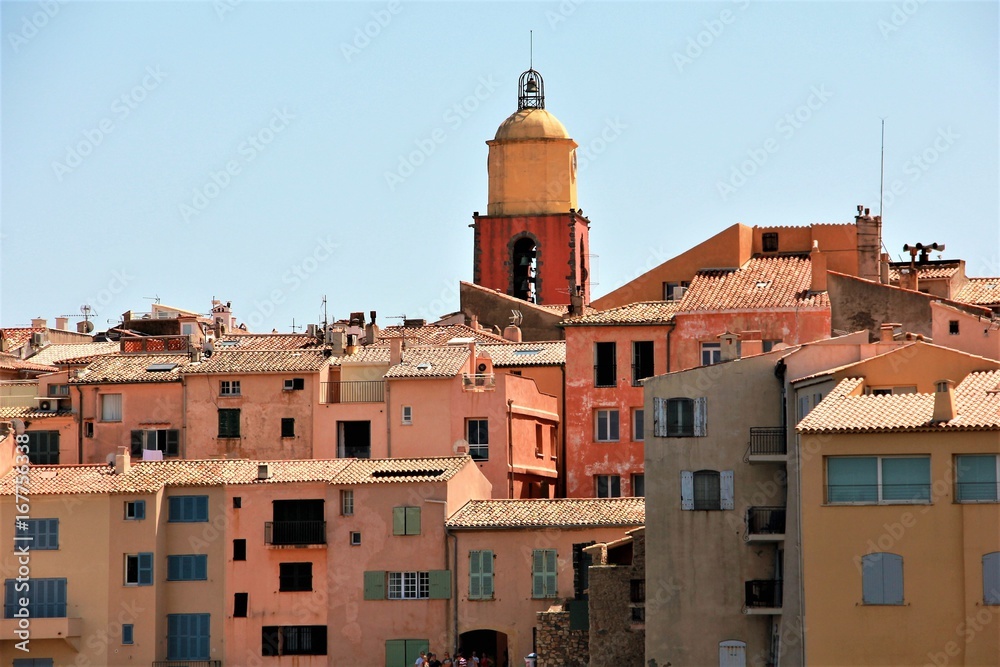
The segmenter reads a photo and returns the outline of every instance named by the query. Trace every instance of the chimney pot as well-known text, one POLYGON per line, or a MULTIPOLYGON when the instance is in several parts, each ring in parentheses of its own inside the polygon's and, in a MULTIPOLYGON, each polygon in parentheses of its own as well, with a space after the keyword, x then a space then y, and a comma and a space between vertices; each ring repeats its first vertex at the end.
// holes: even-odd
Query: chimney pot
POLYGON ((954 381, 945 379, 936 382, 936 390, 935 395, 934 410, 932 419, 936 422, 948 422, 952 420, 956 417, 956 410, 954 392, 954 381))
POLYGON ((390 365, 396 365, 402 362, 402 349, 403 341, 402 337, 392 337, 390 340, 390 365))
POLYGON ((511 324, 505 328, 503 336, 506 340, 517 343, 522 342, 522 334, 521 330, 518 326, 511 324))
POLYGON ((125 446, 119 446, 115 458, 115 475, 125 475, 129 473, 131 468, 131 460, 129 448, 125 446))
POLYGON ((43 329, 47 328, 47 320, 44 318, 39 317, 31 319, 31 328, 39 328, 43 329))
POLYGON ((896 323, 882 323, 880 326, 880 342, 885 343, 889 343, 893 342, 895 328, 903 325, 896 323))

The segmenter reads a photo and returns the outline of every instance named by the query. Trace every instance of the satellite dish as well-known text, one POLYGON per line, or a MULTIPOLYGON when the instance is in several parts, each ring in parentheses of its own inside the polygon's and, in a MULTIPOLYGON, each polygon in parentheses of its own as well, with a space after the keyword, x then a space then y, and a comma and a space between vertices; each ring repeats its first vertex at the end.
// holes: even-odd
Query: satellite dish
POLYGON ((25 422, 21 419, 17 418, 13 418, 11 421, 16 435, 23 435, 25 432, 25 422))

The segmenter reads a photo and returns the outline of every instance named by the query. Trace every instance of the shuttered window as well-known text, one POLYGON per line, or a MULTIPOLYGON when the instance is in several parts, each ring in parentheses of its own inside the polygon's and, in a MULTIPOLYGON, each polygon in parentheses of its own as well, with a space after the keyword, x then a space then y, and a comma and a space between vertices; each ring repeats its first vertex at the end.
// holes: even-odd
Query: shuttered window
POLYGON ((421 507, 393 507, 393 535, 419 535, 421 530, 421 507))
POLYGON ((379 584, 375 579, 376 574, 384 582, 387 574, 388 583, 387 598, 395 600, 410 599, 451 599, 451 570, 435 570, 434 571, 412 572, 365 573, 365 599, 382 599, 377 597, 379 584), (369 587, 371 587, 371 597, 369 597, 369 587), (372 575, 370 583, 368 575, 372 575))
POLYGON ((240 438, 240 409, 218 409, 218 437, 223 438, 240 438))
POLYGON ((124 504, 124 516, 125 520, 141 520, 145 519, 145 500, 137 500, 135 501, 126 501, 124 504))
POLYGON ((167 660, 210 660, 210 635, 209 630, 210 614, 168 614, 167 641, 167 660))
POLYGON ((902 457, 848 457, 830 457, 826 458, 827 484, 827 499, 829 503, 863 504, 892 503, 910 503, 929 502, 931 498, 930 456, 902 457))
POLYGON ((144 586, 153 584, 153 577, 154 557, 153 553, 140 553, 125 556, 125 574, 124 583, 127 585, 135 585, 144 586))
POLYGON ((201 554, 188 554, 186 555, 168 555, 167 560, 167 581, 196 581, 207 580, 207 555, 201 554))
POLYGON ((16 541, 32 550, 57 550, 59 546, 59 518, 47 518, 45 519, 29 519, 17 522, 16 541))
POLYGON ((693 398, 654 398, 654 435, 658 437, 703 437, 707 435, 707 399, 703 397, 693 398))
POLYGON ((681 471, 681 498, 682 510, 734 510, 734 471, 722 471, 702 470, 697 472, 687 471, 681 471))
POLYGON ((494 589, 493 550, 475 550, 469 552, 470 558, 470 578, 468 599, 493 599, 494 589))
POLYGON ((983 568, 984 605, 1000 605, 1000 552, 993 552, 984 555, 982 560, 983 568))
POLYGON ((19 582, 15 579, 9 579, 5 580, 4 618, 18 618, 14 615, 20 612, 22 599, 27 600, 28 618, 63 618, 67 616, 67 578, 37 578, 31 577, 29 590, 18 590, 23 587, 23 582, 19 582))
POLYGON ((398 639, 396 640, 387 640, 385 644, 385 663, 386 667, 410 667, 414 665, 421 652, 426 652, 430 649, 428 640, 422 639, 398 639))
POLYGON ((168 503, 168 522, 208 522, 208 496, 170 496, 168 503))
POLYGON ((993 455, 965 455, 956 457, 956 502, 995 502, 1000 499, 1000 457, 993 455))
POLYGON ((862 556, 862 575, 863 603, 873 605, 903 605, 903 580, 902 557, 895 554, 879 552, 862 556))
POLYGON ((59 431, 26 431, 28 449, 27 453, 31 464, 38 465, 54 465, 59 464, 59 431))
POLYGON ((553 549, 534 549, 532 556, 532 598, 553 598, 557 596, 557 552, 553 549))
POLYGON ((144 430, 131 430, 131 455, 138 458, 142 458, 144 450, 159 450, 166 456, 174 457, 179 455, 179 429, 144 429, 144 430))

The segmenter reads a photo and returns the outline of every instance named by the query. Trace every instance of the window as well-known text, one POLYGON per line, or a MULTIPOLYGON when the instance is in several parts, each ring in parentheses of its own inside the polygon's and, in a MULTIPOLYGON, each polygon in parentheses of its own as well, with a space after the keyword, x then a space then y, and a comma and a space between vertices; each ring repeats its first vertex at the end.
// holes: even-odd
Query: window
POLYGON ((237 380, 225 381, 220 381, 220 396, 241 396, 241 381, 237 380))
POLYGON ((388 599, 429 599, 429 572, 388 572, 388 599))
POLYGON ((246 561, 246 539, 233 539, 233 561, 246 561))
POLYGON ((595 344, 595 387, 615 387, 617 375, 616 368, 616 344, 613 342, 599 342, 595 344))
POLYGON ((240 409, 218 409, 218 437, 223 438, 240 438, 240 409))
POLYGON ((167 660, 210 660, 210 613, 195 613, 193 614, 167 614, 167 660))
POLYGON ((304 378, 294 378, 290 379, 285 379, 284 382, 283 389, 286 391, 300 390, 304 390, 304 378))
POLYGON ((872 553, 862 557, 862 575, 863 603, 867 605, 902 605, 904 600, 903 593, 903 580, 902 557, 898 555, 889 553, 872 553))
POLYGON ((168 503, 168 522, 208 522, 208 496, 170 496, 168 503))
POLYGON ((393 535, 416 535, 420 534, 421 528, 421 507, 393 507, 393 535))
POLYGON ((91 420, 86 420, 84 423, 84 436, 88 438, 94 438, 94 422, 91 420))
POLYGON ((601 498, 613 498, 621 496, 620 487, 620 476, 616 475, 595 475, 596 485, 596 497, 601 498))
POLYGON ((469 552, 470 558, 470 578, 468 599, 492 599, 494 594, 494 579, 493 556, 492 550, 475 550, 469 552))
POLYGON ((350 546, 360 546, 362 542, 362 536, 361 532, 354 531, 350 533, 350 546))
POLYGON ((681 471, 681 488, 682 510, 729 510, 734 509, 733 471, 724 471, 702 470, 697 472, 687 471, 681 471))
POLYGON ((120 422, 122 419, 122 394, 104 394, 100 396, 101 400, 101 421, 108 422, 120 422))
POLYGON ((557 596, 557 552, 553 549, 534 549, 532 556, 532 598, 553 598, 557 596))
POLYGON ((385 641, 385 667, 412 667, 419 656, 421 651, 425 652, 429 650, 429 641, 420 639, 398 639, 385 641))
POLYGON ((303 655, 327 655, 327 625, 313 625, 311 626, 263 626, 262 631, 262 656, 303 655))
POLYGON ((703 437, 707 435, 707 399, 703 397, 693 399, 687 398, 654 398, 654 435, 658 437, 703 437))
POLYGON ((993 552, 984 555, 982 559, 983 569, 983 575, 984 605, 1000 605, 1000 552, 993 552))
POLYGON ((632 495, 635 497, 644 497, 644 474, 632 474, 632 495))
POLYGON ((281 438, 295 438, 295 418, 281 418, 281 438))
POLYGON ((207 580, 207 555, 201 554, 189 554, 187 555, 168 555, 167 560, 167 581, 202 581, 207 580))
POLYGON ((122 624, 122 639, 121 641, 122 645, 134 645, 134 624, 122 624))
POLYGON ((955 320, 949 320, 949 335, 958 335, 960 331, 959 325, 959 321, 955 320))
POLYGON ((246 618, 248 615, 248 593, 244 592, 239 592, 234 594, 234 607, 233 618, 246 618))
POLYGON ((145 500, 138 500, 136 501, 126 501, 124 504, 124 520, 141 520, 145 519, 145 500))
POLYGON ((371 458, 371 421, 337 421, 338 433, 338 458, 371 458))
POLYGON ((141 458, 144 450, 159 450, 166 456, 174 457, 179 455, 179 429, 151 429, 147 430, 131 430, 131 456, 141 458))
POLYGON ((13 667, 54 667, 54 658, 15 658, 13 661, 13 667))
POLYGON ((540 424, 535 424, 535 456, 538 458, 544 458, 544 443, 543 426, 540 424))
POLYGON ((636 341, 632 343, 632 382, 633 386, 641 386, 641 380, 654 376, 654 345, 653 341, 636 341))
POLYGON ((798 416, 799 420, 804 419, 810 412, 814 408, 823 400, 824 396, 822 393, 814 393, 812 394, 800 394, 798 397, 798 416))
POLYGON ((125 585, 144 586, 153 584, 153 560, 154 556, 152 552, 146 553, 133 554, 125 556, 125 572, 124 581, 125 585))
POLYGON ((635 408, 632 412, 632 440, 638 442, 644 441, 644 410, 640 408, 635 408))
POLYGON ((233 508, 236 509, 240 509, 242 506, 242 498, 238 496, 234 496, 232 500, 233 500, 233 508))
POLYGON ((993 455, 964 455, 956 457, 956 492, 955 497, 957 502, 996 502, 1000 497, 1000 457, 993 455))
POLYGON ((302 499, 298 500, 273 500, 273 521, 265 524, 265 540, 266 544, 293 546, 316 545, 326 544, 325 502, 321 499, 302 499))
POLYGON ((827 457, 827 503, 853 503, 864 504, 930 502, 930 456, 912 457, 827 457))
POLYGON ((354 494, 352 489, 340 490, 341 515, 346 516, 353 516, 354 512, 354 494))
POLYGON ((59 546, 59 518, 48 518, 46 519, 30 519, 16 522, 17 527, 15 541, 33 551, 38 550, 57 550, 59 546))
POLYGON ((630 597, 629 597, 631 612, 631 621, 635 623, 644 623, 645 619, 644 609, 645 599, 645 579, 632 579, 630 582, 630 597))
MULTIPOLYGON (((738 640, 720 641, 719 648, 719 667, 746 667, 746 643, 738 640)), ((777 652, 774 649, 774 642, 772 642, 772 656, 776 656, 777 652)))
POLYGON ((412 406, 402 406, 402 425, 412 425, 412 406))
POLYGON ((468 419, 466 423, 467 427, 467 438, 469 445, 469 454, 475 460, 486 461, 489 457, 489 444, 488 419, 468 419))
POLYGON ((595 441, 600 442, 611 442, 619 440, 619 411, 616 409, 597 409, 596 414, 595 441))
POLYGON ((515 298, 534 303, 536 298, 535 287, 538 265, 539 250, 534 239, 526 235, 520 238, 514 243, 511 254, 511 262, 512 272, 511 276, 512 288, 511 293, 515 298))
POLYGON ((22 610, 21 599, 27 600, 28 618, 65 618, 67 614, 67 578, 39 578, 31 577, 30 585, 25 591, 23 583, 13 579, 5 579, 5 595, 4 618, 19 618, 15 615, 22 610))
POLYGON ((713 342, 701 343, 701 365, 713 365, 721 362, 721 343, 713 342))
POLYGON ((663 301, 680 301, 689 285, 689 281, 682 281, 678 282, 663 282, 663 301))
POLYGON ((50 384, 48 387, 48 396, 55 397, 66 396, 70 396, 69 385, 67 384, 50 384))
POLYGON ((27 436, 28 455, 30 463, 34 465, 59 465, 59 431, 29 431, 24 434, 27 436))
POLYGON ((279 591, 287 592, 306 591, 312 591, 312 562, 279 563, 279 591))
POLYGON ((776 252, 779 250, 778 233, 762 233, 762 252, 776 252))

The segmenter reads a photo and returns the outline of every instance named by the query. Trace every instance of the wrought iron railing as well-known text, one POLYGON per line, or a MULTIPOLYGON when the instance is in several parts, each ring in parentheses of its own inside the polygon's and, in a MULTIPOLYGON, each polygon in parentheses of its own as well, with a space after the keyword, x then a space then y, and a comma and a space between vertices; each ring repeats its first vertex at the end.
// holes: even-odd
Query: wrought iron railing
POLYGON ((748 534, 761 534, 776 535, 785 533, 786 515, 786 508, 782 507, 749 507, 747 510, 747 516, 746 521, 748 534))
POLYGON ((275 521, 265 523, 265 543, 270 545, 283 546, 295 546, 318 545, 326 544, 326 521, 275 521))
POLYGON ((368 381, 341 381, 321 382, 321 391, 320 402, 324 404, 349 403, 375 403, 384 402, 384 380, 372 380, 368 381))
POLYGON ((745 582, 745 606, 748 608, 781 608, 782 604, 782 580, 751 580, 745 582))
POLYGON ((786 432, 785 428, 781 427, 750 427, 750 440, 748 453, 750 456, 767 455, 783 455, 787 454, 786 432))

